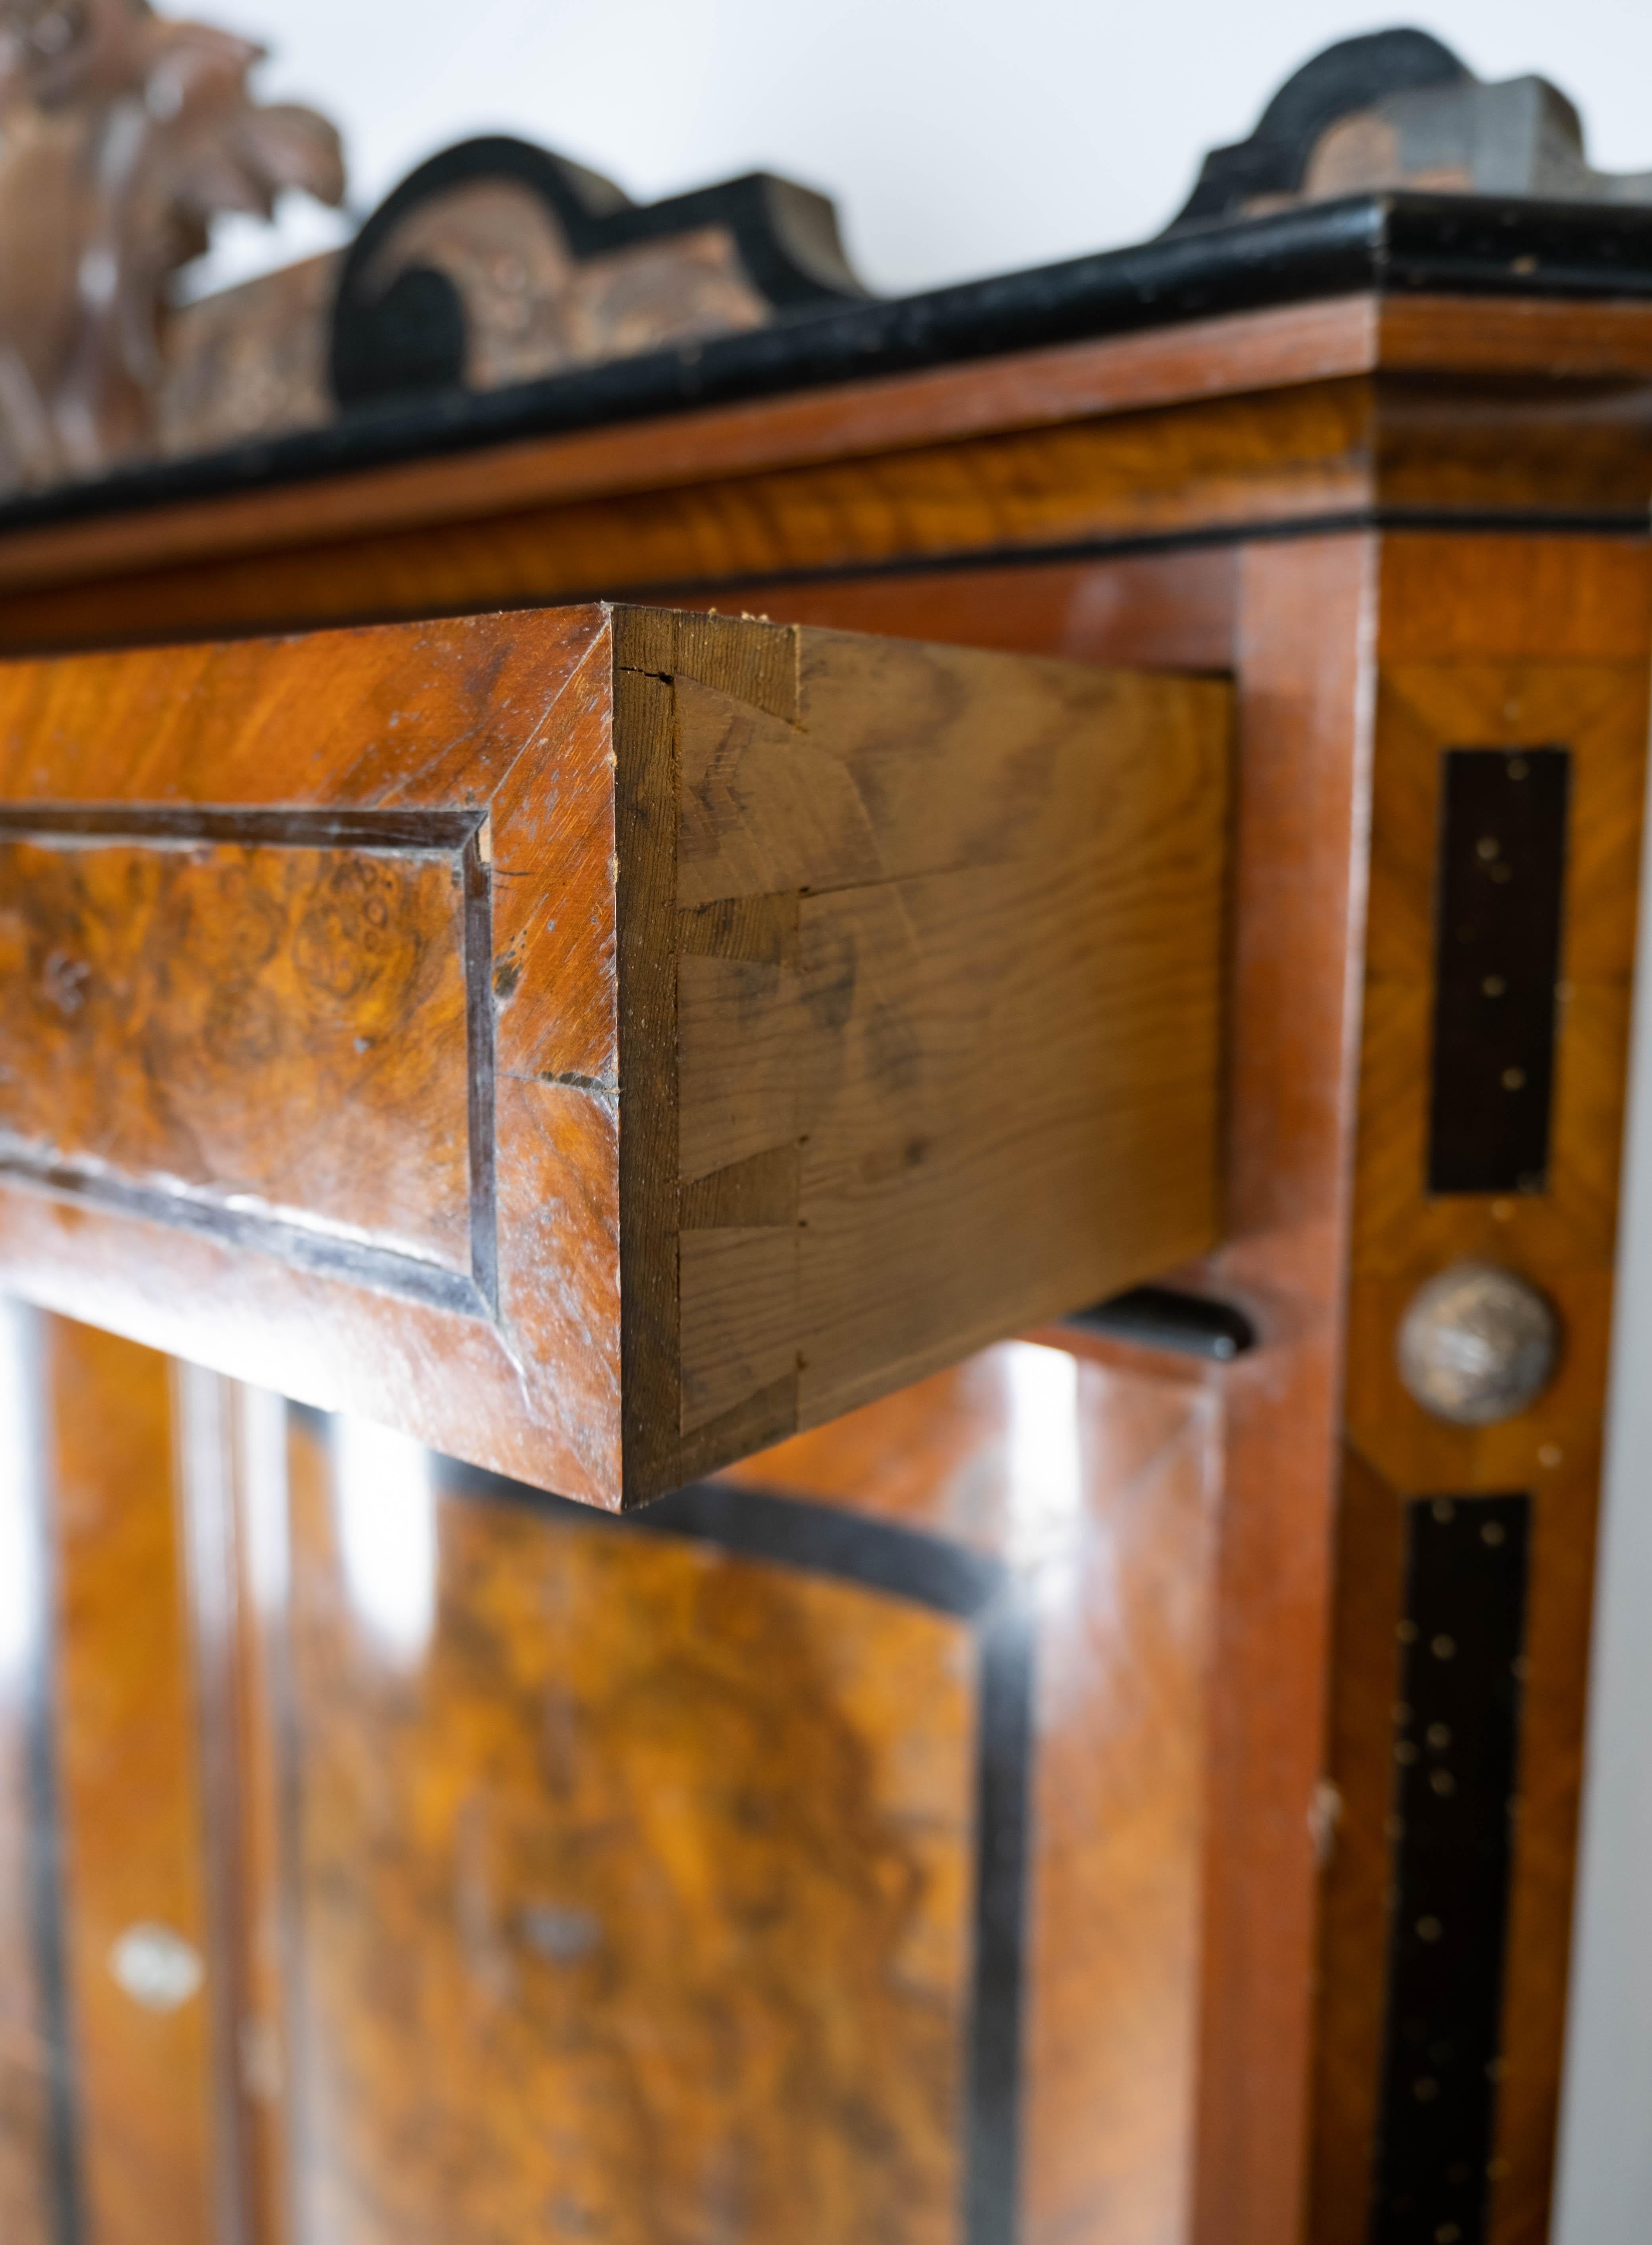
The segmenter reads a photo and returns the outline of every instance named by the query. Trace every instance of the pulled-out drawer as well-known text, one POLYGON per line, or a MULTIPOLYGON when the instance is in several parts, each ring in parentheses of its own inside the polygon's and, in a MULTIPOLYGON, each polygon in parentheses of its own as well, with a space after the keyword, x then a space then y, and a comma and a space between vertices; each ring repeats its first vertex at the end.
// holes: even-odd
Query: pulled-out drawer
POLYGON ((1215 1233, 1229 698, 1219 685, 687 614, 592 607, 0 666, 0 1285, 308 1402, 382 1420, 468 1460, 607 1507, 636 1502, 909 1380, 1001 1334, 1120 1288, 1205 1249, 1215 1233))

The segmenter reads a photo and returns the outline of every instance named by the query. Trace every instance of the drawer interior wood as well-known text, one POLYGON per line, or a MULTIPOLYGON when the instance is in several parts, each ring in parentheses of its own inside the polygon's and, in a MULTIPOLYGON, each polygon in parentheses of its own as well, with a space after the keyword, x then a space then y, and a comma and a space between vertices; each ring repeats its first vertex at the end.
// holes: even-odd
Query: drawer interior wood
POLYGON ((391 1423, 461 1458, 606 1507, 633 1502, 900 1385, 991 1340, 1198 1254, 1215 1236, 1229 703, 1221 685, 720 618, 594 606, 0 667, 0 1282, 26 1297, 313 1403, 391 1423))

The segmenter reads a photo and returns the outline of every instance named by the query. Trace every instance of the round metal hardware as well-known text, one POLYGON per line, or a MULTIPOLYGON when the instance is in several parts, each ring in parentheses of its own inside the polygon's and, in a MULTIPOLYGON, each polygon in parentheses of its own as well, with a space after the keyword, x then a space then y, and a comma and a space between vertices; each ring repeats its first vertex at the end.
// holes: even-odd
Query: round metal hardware
POLYGON ((1411 1395, 1434 1416, 1460 1426, 1486 1426, 1513 1417, 1528 1407, 1548 1385, 1556 1366, 1560 1335, 1554 1312, 1536 1288, 1506 1270, 1486 1263, 1463 1262, 1443 1271, 1418 1291, 1404 1315, 1397 1340, 1401 1379, 1411 1395))

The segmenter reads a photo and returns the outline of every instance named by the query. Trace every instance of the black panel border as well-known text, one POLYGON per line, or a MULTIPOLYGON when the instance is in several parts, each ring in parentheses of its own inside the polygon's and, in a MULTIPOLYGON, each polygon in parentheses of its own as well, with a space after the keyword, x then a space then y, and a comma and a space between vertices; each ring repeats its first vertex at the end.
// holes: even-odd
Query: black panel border
POLYGON ((186 1231, 235 1251, 269 1254, 293 1267, 455 1315, 496 1319, 498 1297, 491 880, 480 848, 484 810, 347 811, 293 807, 30 803, 0 805, 0 846, 6 842, 188 844, 204 843, 317 849, 362 849, 455 859, 462 885, 463 962, 465 987, 471 1272, 453 1272, 413 1255, 369 1246, 349 1238, 123 1179, 0 1135, 0 1179, 127 1217, 186 1231))
POLYGON ((1385 2034, 1368 2235, 1371 2245, 1417 2245, 1423 2239, 1483 2245, 1487 2238, 1520 1768, 1527 1590, 1534 1501, 1528 1493, 1420 1496, 1405 1505, 1405 1548, 1391 1828, 1391 1902, 1385 1974, 1385 2034))
POLYGON ((1426 1183, 1431 1196, 1540 1195, 1549 1188, 1574 756, 1568 745, 1554 743, 1454 746, 1441 749, 1434 905, 1432 999, 1426 1183))
MULTIPOLYGON (((850 1583, 951 1616, 971 1625, 977 1652, 975 1934, 965 2121, 965 2245, 1016 2245, 1019 2198, 1024 1969, 1031 1848, 1031 1777, 1034 1726, 1035 1622, 1020 1577, 1009 1565, 937 1536, 820 1502, 728 1481, 692 1483, 632 1514, 609 1514, 434 1453, 437 1491, 449 1496, 510 1504, 598 1532, 663 1536, 704 1543, 734 1555, 850 1583)), ((288 1411, 327 1442, 335 1420, 312 1407, 289 1403, 288 1411)))

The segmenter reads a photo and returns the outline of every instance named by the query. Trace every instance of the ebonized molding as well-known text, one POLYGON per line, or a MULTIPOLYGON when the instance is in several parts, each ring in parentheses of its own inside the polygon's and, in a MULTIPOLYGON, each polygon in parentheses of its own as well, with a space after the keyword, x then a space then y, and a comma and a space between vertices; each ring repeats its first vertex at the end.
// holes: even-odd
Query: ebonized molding
POLYGON ((789 317, 764 329, 484 393, 450 391, 356 408, 322 429, 61 487, 0 506, 0 532, 253 490, 495 444, 979 359, 1051 344, 1138 332, 1188 320, 1361 292, 1466 294, 1534 299, 1652 298, 1652 210, 1483 197, 1371 194, 1297 208, 1240 223, 1187 230, 1152 243, 906 298, 789 317))
POLYGON ((1302 188, 1310 156, 1324 132, 1336 122, 1388 95, 1468 81, 1472 74, 1456 55, 1432 35, 1415 29, 1392 29, 1343 41, 1321 52, 1291 76, 1269 100, 1253 132, 1245 141, 1210 151, 1204 158, 1193 193, 1169 230, 1229 218, 1254 197, 1295 193, 1302 188))

